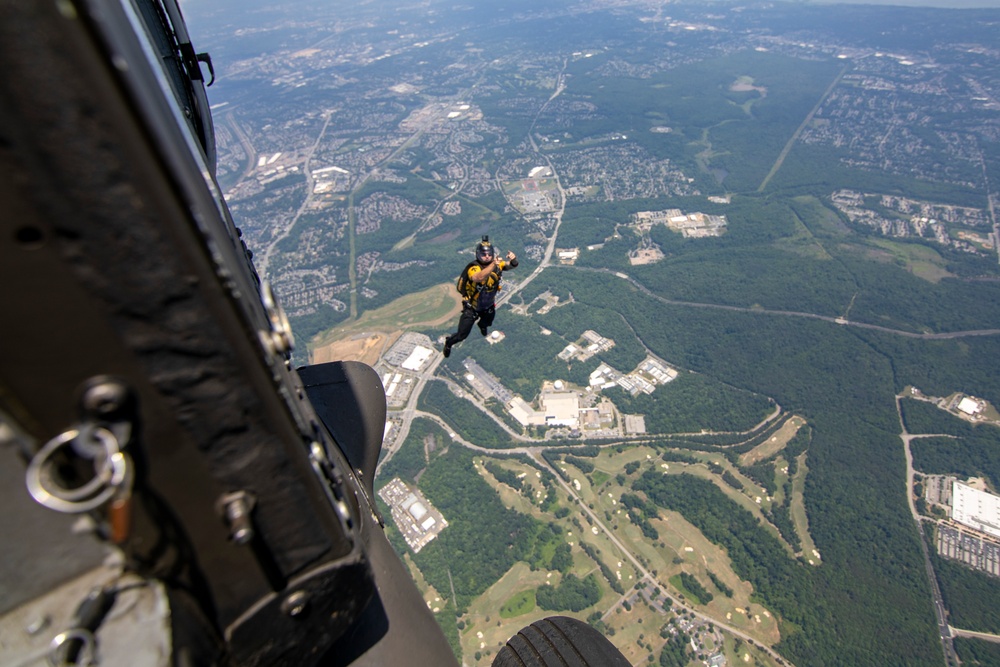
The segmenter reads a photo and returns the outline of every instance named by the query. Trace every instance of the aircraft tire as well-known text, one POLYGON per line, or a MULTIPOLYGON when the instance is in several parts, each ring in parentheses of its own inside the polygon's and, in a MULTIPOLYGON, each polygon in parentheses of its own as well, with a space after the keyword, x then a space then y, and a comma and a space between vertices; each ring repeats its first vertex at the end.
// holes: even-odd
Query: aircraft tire
POLYGON ((588 624, 573 618, 561 616, 554 616, 539 620, 527 626, 514 635, 498 653, 492 663, 492 667, 632 667, 617 648, 597 630, 588 624))

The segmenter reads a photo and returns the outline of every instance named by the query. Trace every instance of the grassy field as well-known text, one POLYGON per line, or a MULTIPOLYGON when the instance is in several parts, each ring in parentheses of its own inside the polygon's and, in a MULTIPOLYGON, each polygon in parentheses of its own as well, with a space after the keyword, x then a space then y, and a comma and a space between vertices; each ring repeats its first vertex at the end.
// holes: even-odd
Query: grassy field
MULTIPOLYGON (((751 635, 763 645, 773 645, 780 640, 778 623, 767 609, 751 601, 752 586, 734 574, 728 555, 676 512, 662 510, 651 522, 660 535, 652 541, 630 520, 619 502, 622 494, 631 491, 633 481, 649 469, 664 474, 692 474, 712 481, 734 501, 763 519, 760 505, 746 494, 730 487, 706 467, 708 458, 733 472, 733 466, 716 454, 697 453, 706 463, 663 462, 654 448, 639 446, 619 449, 607 448, 590 460, 596 468, 586 475, 575 466, 562 463, 578 501, 557 485, 557 506, 571 510, 562 519, 537 507, 543 493, 537 468, 519 460, 492 459, 494 463, 515 473, 526 491, 519 491, 497 481, 477 456, 476 471, 497 492, 504 505, 546 523, 555 522, 563 528, 564 539, 571 545, 574 564, 570 570, 579 578, 595 572, 603 593, 596 606, 569 615, 584 619, 596 610, 605 613, 604 621, 614 632, 611 638, 633 664, 645 664, 650 655, 657 656, 664 642, 658 631, 673 615, 663 614, 638 601, 629 610, 621 606, 622 596, 612 590, 597 566, 580 547, 581 540, 596 548, 604 565, 615 576, 629 597, 640 578, 630 561, 585 510, 591 509, 599 521, 654 574, 662 593, 751 635), (715 597, 703 605, 678 585, 678 575, 683 570, 695 576, 715 597), (731 591, 731 598, 711 580, 713 576, 731 591), (629 463, 640 465, 630 476, 624 473, 629 463)), ((471 665, 487 665, 510 636, 530 623, 556 612, 538 609, 534 592, 543 584, 559 585, 561 573, 533 569, 521 561, 477 599, 459 620, 464 663, 471 665)), ((806 468, 803 455, 794 484, 793 513, 809 558, 813 547, 808 538, 801 493, 806 468)), ((805 422, 797 418, 778 431, 756 454, 769 456, 781 449, 805 422)), ((749 648, 728 640, 725 652, 734 665, 741 661, 749 648)), ((427 591, 426 598, 432 608, 447 603, 436 591, 427 591)))
POLYGON ((409 554, 405 554, 404 563, 412 576, 418 588, 422 593, 429 609, 435 612, 444 607, 445 602, 439 593, 431 586, 427 582, 409 554))
POLYGON ((531 571, 527 564, 518 561, 507 573, 472 604, 460 620, 464 621, 465 627, 461 632, 461 642, 465 664, 490 665, 492 655, 514 634, 523 627, 550 614, 534 606, 534 589, 546 583, 554 583, 558 575, 541 570, 531 571), (516 616, 502 617, 501 611, 508 602, 522 594, 530 597, 533 609, 526 609, 516 616), (474 658, 477 651, 482 655, 478 662, 474 658))
POLYGON ((727 664, 738 666, 743 665, 751 666, 756 665, 775 665, 773 658, 758 647, 748 645, 746 642, 736 639, 730 635, 726 635, 724 651, 729 662, 727 664))
MULTIPOLYGON (((734 574, 727 554, 676 512, 662 510, 652 523, 659 533, 659 540, 649 540, 628 518, 619 502, 622 493, 631 492, 631 482, 649 468, 665 474, 693 474, 714 480, 734 501, 759 515, 761 507, 747 496, 721 482, 704 464, 663 463, 655 449, 640 446, 622 449, 607 448, 592 460, 596 469, 588 474, 564 463, 577 497, 654 575, 664 595, 696 605, 699 610, 755 637, 761 644, 774 645, 780 638, 777 622, 766 608, 751 602, 752 586, 734 574), (708 605, 698 604, 674 583, 681 570, 691 573, 715 595, 708 605), (641 466, 620 485, 617 480, 630 462, 641 466), (729 598, 710 581, 709 571, 733 592, 729 598)), ((599 604, 572 615, 582 620, 595 610, 607 613, 604 621, 615 632, 611 639, 633 664, 646 664, 649 655, 658 656, 664 641, 659 635, 660 628, 671 618, 640 602, 628 610, 619 605, 622 596, 612 590, 593 561, 583 551, 578 542, 584 541, 599 551, 602 562, 616 577, 629 596, 640 579, 633 565, 577 501, 557 486, 558 507, 569 508, 570 512, 559 520, 553 512, 542 512, 536 504, 543 489, 535 467, 512 459, 492 459, 495 463, 517 474, 528 493, 523 493, 497 481, 477 457, 476 471, 494 488, 506 506, 540 520, 560 524, 572 549, 574 564, 571 570, 579 578, 595 572, 603 592, 599 604)), ((558 585, 561 574, 532 568, 520 561, 473 603, 461 618, 460 636, 465 664, 486 666, 507 639, 527 624, 556 612, 542 610, 535 605, 535 589, 544 584, 558 585)), ((737 651, 735 642, 727 640, 726 653, 732 662, 742 659, 748 648, 737 651)), ((433 607, 444 603, 432 590, 426 596, 433 607)), ((791 438, 793 430, 778 439, 791 438)))
POLYGON ((804 489, 807 470, 807 453, 803 452, 798 458, 798 468, 793 482, 792 501, 790 511, 797 533, 801 541, 803 553, 808 563, 817 565, 821 564, 821 558, 810 535, 804 502, 804 489))
POLYGON ((707 604, 704 600, 684 586, 680 574, 670 577, 669 581, 670 585, 682 595, 689 603, 700 606, 707 604))
MULTIPOLYGON (((664 474, 679 474, 683 472, 713 480, 730 497, 744 507, 762 518, 760 507, 751 499, 720 481, 701 464, 663 463, 651 448, 637 447, 624 450, 620 455, 613 449, 606 449, 593 461, 601 472, 612 472, 610 478, 602 485, 598 485, 592 495, 585 495, 583 483, 580 494, 586 504, 594 503, 594 510, 629 550, 645 561, 647 569, 656 572, 657 581, 666 582, 682 570, 686 570, 705 582, 710 582, 706 572, 711 572, 733 591, 732 599, 718 592, 711 603, 700 609, 752 634, 765 644, 772 644, 779 640, 777 624, 764 608, 750 603, 752 587, 733 572, 728 557, 722 549, 708 540, 679 514, 661 509, 659 518, 652 521, 660 536, 658 541, 651 541, 631 522, 618 504, 621 494, 631 490, 631 482, 627 481, 624 487, 617 484, 615 477, 630 461, 643 463, 636 475, 651 467, 664 474)), ((621 561, 623 577, 622 584, 627 588, 636 582, 628 579, 630 568, 618 558, 605 557, 603 547, 599 547, 606 564, 615 572, 621 561)), ((669 595, 676 597, 678 591, 665 584, 662 589, 669 595)))
POLYGON ((773 504, 779 506, 783 505, 785 501, 785 492, 784 485, 788 477, 788 463, 786 457, 780 456, 775 458, 775 477, 776 491, 772 501, 773 504))
MULTIPOLYGON (((752 514, 778 539, 783 542, 778 532, 766 518, 761 509, 772 503, 761 496, 762 490, 751 480, 739 474, 740 479, 744 482, 745 487, 753 490, 752 496, 744 491, 735 489, 724 482, 719 476, 712 473, 705 467, 698 465, 675 464, 671 463, 669 474, 676 474, 685 473, 706 479, 712 482, 728 497, 738 505, 752 514), (759 497, 761 502, 756 502, 759 497)), ((792 548, 788 547, 790 554, 792 548)))
POLYGON ((812 258, 822 260, 829 260, 833 257, 826 250, 817 236, 832 237, 847 235, 851 233, 850 229, 841 221, 836 213, 825 206, 814 196, 802 196, 794 198, 798 206, 798 213, 794 219, 795 230, 793 234, 775 241, 775 246, 812 258))
POLYGON ((615 634, 611 639, 632 665, 660 664, 657 662, 649 663, 647 656, 651 653, 658 657, 664 642, 659 635, 659 631, 665 622, 667 617, 656 612, 643 603, 638 603, 627 609, 619 606, 605 622, 608 627, 614 629, 615 634), (641 643, 652 644, 653 651, 644 648, 641 643))
MULTIPOLYGON (((546 521, 550 518, 529 500, 524 494, 504 484, 498 482, 480 463, 481 459, 477 459, 476 470, 479 474, 489 485, 495 489, 505 506, 540 520, 546 521)), ((494 462, 519 474, 523 472, 527 474, 522 483, 532 487, 531 495, 537 500, 536 494, 541 492, 541 485, 534 486, 530 483, 535 480, 533 471, 528 478, 528 471, 523 470, 526 466, 515 462, 504 460, 495 460, 494 462)))
POLYGON ((404 330, 441 326, 458 317, 461 307, 461 298, 452 284, 440 284, 423 291, 403 296, 378 309, 364 312, 357 320, 350 321, 317 335, 308 344, 310 363, 349 359, 374 363, 383 349, 387 349, 404 330), (374 362, 367 361, 374 354, 374 362))
POLYGON ((946 262, 937 251, 924 245, 913 243, 902 243, 884 239, 872 239, 871 244, 889 253, 894 261, 900 262, 911 273, 917 277, 932 283, 939 283, 943 278, 953 276, 946 268, 946 262))
POLYGON ((802 417, 792 416, 778 430, 771 438, 740 456, 739 461, 740 466, 749 466, 759 461, 767 459, 783 449, 791 439, 806 422, 802 417))
MULTIPOLYGON (((557 585, 562 577, 559 573, 542 570, 532 571, 526 563, 518 562, 504 576, 473 603, 462 619, 466 624, 461 637, 464 658, 467 664, 490 665, 491 658, 509 637, 528 624, 557 612, 546 611, 535 606, 534 597, 536 588, 544 584, 557 585), (480 661, 475 660, 476 652, 480 653, 480 661)), ((505 506, 545 522, 555 521, 565 529, 566 540, 574 545, 572 573, 581 578, 597 569, 576 543, 579 538, 579 529, 571 522, 572 516, 583 522, 581 515, 563 491, 558 494, 560 506, 574 508, 568 517, 558 521, 553 514, 543 512, 521 493, 498 481, 478 462, 483 459, 477 459, 477 471, 497 492, 505 506)), ((504 459, 494 459, 496 463, 518 474, 524 473, 522 483, 529 488, 533 497, 542 490, 535 469, 520 462, 504 459)), ((603 594, 597 608, 606 607, 614 594, 598 574, 603 594)), ((584 619, 592 608, 576 614, 569 612, 558 612, 584 619)))
POLYGON ((520 592, 508 599, 500 608, 500 617, 504 619, 514 618, 530 612, 534 610, 536 606, 535 592, 532 590, 520 592))

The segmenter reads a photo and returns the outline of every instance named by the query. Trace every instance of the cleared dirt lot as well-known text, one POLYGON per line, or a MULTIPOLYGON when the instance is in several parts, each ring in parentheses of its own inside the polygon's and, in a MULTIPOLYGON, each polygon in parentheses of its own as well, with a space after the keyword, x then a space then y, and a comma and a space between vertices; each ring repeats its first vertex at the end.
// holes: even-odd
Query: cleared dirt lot
POLYGON ((378 309, 364 312, 357 320, 347 322, 316 336, 309 344, 310 363, 320 363, 343 360, 352 360, 374 365, 382 354, 407 330, 442 327, 457 319, 461 309, 461 298, 452 284, 441 284, 418 293, 404 296, 378 309))

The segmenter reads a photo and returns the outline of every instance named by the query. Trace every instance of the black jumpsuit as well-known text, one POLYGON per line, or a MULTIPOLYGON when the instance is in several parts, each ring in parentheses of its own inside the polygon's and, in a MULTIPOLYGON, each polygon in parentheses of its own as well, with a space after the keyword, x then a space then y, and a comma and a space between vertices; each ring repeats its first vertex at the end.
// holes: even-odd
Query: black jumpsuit
MULTIPOLYGON (((466 339, 471 331, 473 325, 478 318, 481 334, 486 336, 495 316, 495 300, 500 287, 502 272, 508 268, 513 268, 517 266, 517 260, 509 261, 499 260, 496 267, 485 281, 477 285, 477 289, 474 295, 466 297, 463 302, 463 310, 458 323, 458 330, 446 338, 444 350, 447 356, 452 346, 466 339)), ((475 263, 467 269, 467 277, 471 283, 471 277, 483 269, 475 263)))

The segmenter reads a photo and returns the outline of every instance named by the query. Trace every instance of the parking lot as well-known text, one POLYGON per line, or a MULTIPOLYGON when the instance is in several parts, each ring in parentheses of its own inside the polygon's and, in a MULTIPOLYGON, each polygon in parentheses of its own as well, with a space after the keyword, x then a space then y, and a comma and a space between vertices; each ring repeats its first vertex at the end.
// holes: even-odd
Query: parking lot
POLYGON ((939 554, 945 557, 961 561, 976 569, 995 576, 1000 576, 1000 544, 981 535, 958 527, 952 524, 940 523, 937 529, 937 550, 939 554))

